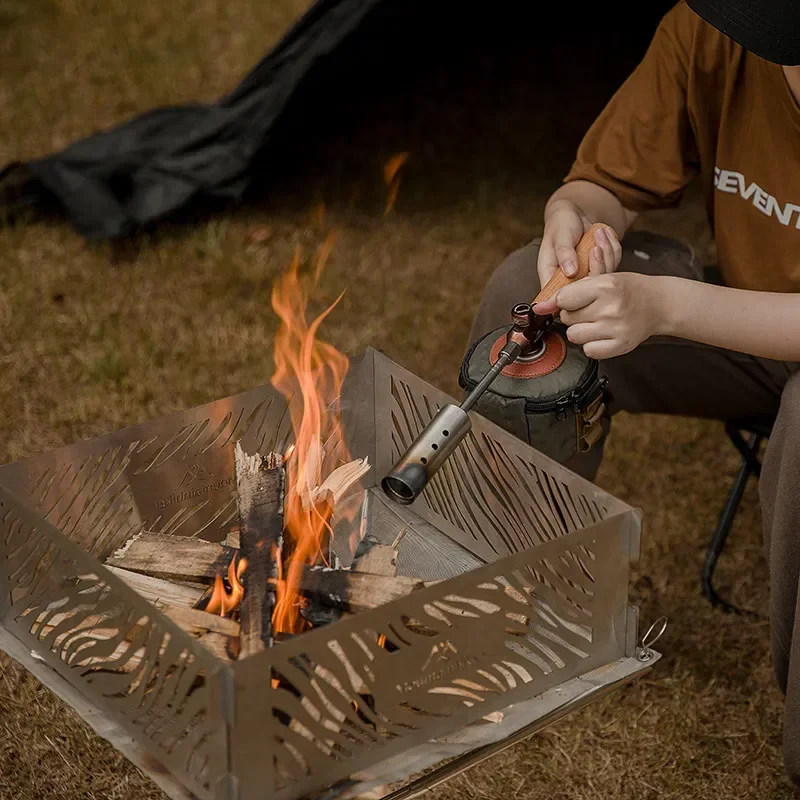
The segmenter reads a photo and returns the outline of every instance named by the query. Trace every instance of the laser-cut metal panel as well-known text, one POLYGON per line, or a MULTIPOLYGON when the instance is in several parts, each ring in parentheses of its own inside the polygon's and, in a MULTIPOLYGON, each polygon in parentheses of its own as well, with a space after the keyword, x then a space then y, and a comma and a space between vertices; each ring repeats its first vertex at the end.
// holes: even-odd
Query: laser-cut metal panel
MULTIPOLYGON (((0 521, 0 624, 116 719, 202 798, 212 789, 227 800, 226 788, 242 788, 242 800, 272 796, 292 800, 497 710, 628 654, 637 623, 626 602, 628 565, 638 552, 639 513, 473 413, 473 431, 414 506, 394 507, 375 485, 440 405, 453 400, 373 350, 351 362, 341 399, 342 423, 351 457, 369 457, 372 468, 350 501, 371 497, 362 516, 387 544, 405 528, 404 547, 418 543, 418 553, 403 555, 402 568, 413 574, 423 559, 428 579, 442 582, 382 608, 321 628, 230 667, 215 659, 98 563, 142 528, 221 541, 235 518, 232 450, 239 438, 246 450, 285 450, 292 438, 285 399, 270 385, 0 468, 0 483, 17 491, 0 521), (144 654, 142 672, 131 678, 130 638, 144 654), (210 688, 205 697, 197 691, 201 672, 210 688), (396 648, 392 653, 377 644, 381 633, 396 648), (278 689, 272 686, 273 669, 282 677, 278 689), (459 545, 470 552, 449 557, 459 545)), ((333 431, 323 431, 323 445, 337 440, 333 431)), ((337 540, 350 543, 350 527, 337 540)), ((333 463, 343 455, 330 448, 333 463)))
POLYGON ((166 533, 191 535, 214 541, 223 540, 236 514, 232 449, 239 438, 247 449, 263 451, 284 449, 292 433, 285 401, 270 385, 228 398, 153 420, 100 437, 0 467, 0 484, 8 487, 64 533, 101 559, 142 529, 166 533))
POLYGON ((211 786, 227 761, 224 738, 209 717, 207 683, 222 665, 200 645, 48 523, 40 519, 4 489, 0 488, 0 625, 36 657, 78 689, 92 705, 116 720, 133 738, 142 744, 198 797, 211 797, 211 786))
POLYGON ((631 526, 628 512, 434 585, 375 610, 301 636, 270 651, 234 664, 237 687, 237 704, 231 742, 233 770, 241 789, 241 800, 267 797, 298 798, 413 746, 458 729, 486 715, 626 655, 627 610, 626 602, 631 526), (382 634, 396 651, 390 652, 378 643, 382 634), (265 742, 274 743, 272 758, 265 748, 265 742), (274 676, 281 680, 277 689, 270 682, 274 676))
MULTIPOLYGON (((293 439, 287 400, 270 384, 201 406, 174 413, 97 438, 67 446, 14 463, 0 466, 0 483, 25 500, 27 504, 94 555, 103 559, 140 530, 199 537, 211 541, 223 541, 236 515, 233 452, 237 439, 247 451, 284 452, 293 439)), ((375 460, 373 361, 370 355, 351 359, 341 405, 342 424, 352 456, 375 460)), ((330 446, 325 457, 336 467, 342 454, 330 446)), ((323 444, 332 438, 333 430, 321 431, 323 444)), ((376 483, 374 472, 365 478, 364 485, 376 483)), ((302 404, 298 394, 290 402, 302 404)))
MULTIPOLYGON (((628 506, 477 414, 471 413, 472 431, 445 463, 413 506, 414 510, 483 560, 492 560, 557 538, 618 513, 631 510, 628 506)), ((442 406, 454 400, 376 352, 375 363, 377 474, 385 475, 442 406)))

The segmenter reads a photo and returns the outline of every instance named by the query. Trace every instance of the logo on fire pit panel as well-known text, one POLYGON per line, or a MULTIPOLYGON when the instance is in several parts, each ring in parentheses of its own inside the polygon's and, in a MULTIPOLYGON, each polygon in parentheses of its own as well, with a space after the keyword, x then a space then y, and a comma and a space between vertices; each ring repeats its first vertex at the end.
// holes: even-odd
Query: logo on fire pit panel
POLYGON ((196 461, 188 465, 182 478, 175 488, 169 495, 158 500, 155 505, 157 510, 162 510, 177 503, 183 503, 190 500, 201 499, 207 495, 234 484, 235 480, 234 474, 224 478, 215 478, 214 474, 202 462, 196 461))
POLYGON ((458 652, 454 645, 450 641, 445 641, 432 646, 429 657, 423 665, 421 670, 426 671, 433 664, 451 661, 454 655, 458 652))
POLYGON ((176 505, 195 506, 222 490, 228 490, 236 484, 232 461, 226 454, 215 453, 202 458, 196 458, 188 462, 176 461, 168 461, 157 468, 132 476, 131 485, 140 503, 158 513, 176 505))
POLYGON ((430 686, 439 684, 444 680, 481 661, 481 656, 473 653, 464 657, 459 657, 457 647, 449 640, 444 640, 433 645, 427 658, 420 669, 423 674, 416 678, 396 685, 396 690, 404 694, 421 690, 427 690, 430 686))
POLYGON ((212 480, 214 476, 205 465, 198 461, 188 465, 184 476, 176 488, 177 489, 187 484, 199 482, 206 482, 212 480))

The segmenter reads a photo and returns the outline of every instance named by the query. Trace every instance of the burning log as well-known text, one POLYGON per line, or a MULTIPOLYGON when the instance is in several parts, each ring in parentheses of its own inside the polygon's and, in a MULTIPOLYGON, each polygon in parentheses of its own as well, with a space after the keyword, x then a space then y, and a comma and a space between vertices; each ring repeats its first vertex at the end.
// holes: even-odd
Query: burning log
POLYGON ((240 523, 240 556, 245 565, 241 578, 244 588, 244 594, 240 609, 240 658, 247 657, 273 645, 272 617, 276 602, 276 590, 283 544, 283 519, 284 473, 281 457, 275 454, 261 455, 247 455, 237 442, 235 453, 237 500, 240 523))
POLYGON ((323 568, 306 568, 301 577, 298 589, 300 593, 314 601, 350 612, 359 612, 375 608, 405 596, 425 587, 426 583, 410 577, 378 575, 347 570, 339 570, 323 568))
MULTIPOLYGON (((207 608, 212 591, 193 586, 180 585, 148 574, 151 568, 163 572, 168 569, 186 581, 198 583, 211 573, 213 565, 225 564, 230 576, 230 565, 235 562, 237 551, 229 546, 192 539, 184 540, 195 545, 203 558, 193 557, 180 564, 180 556, 187 551, 182 537, 150 533, 135 540, 113 557, 115 564, 124 564, 125 568, 109 565, 111 570, 157 606, 162 600, 173 605, 207 608), (129 563, 142 572, 128 571, 129 563)), ((396 544, 390 547, 365 539, 360 543, 355 562, 350 570, 305 566, 299 576, 298 592, 318 604, 350 612, 372 609, 424 587, 427 583, 411 578, 392 574, 396 568, 396 544)), ((263 552, 256 546, 248 558, 250 544, 239 551, 246 566, 239 572, 244 588, 244 604, 249 595, 274 591, 278 585, 275 565, 266 567, 270 572, 263 580, 257 576, 258 561, 263 552), (255 583, 255 591, 248 591, 248 583, 255 583)), ((260 524, 252 526, 253 536, 260 537, 260 524)), ((269 535, 275 537, 278 523, 276 519, 269 535)), ((225 570, 214 566, 217 576, 225 570)), ((241 535, 242 544, 249 535, 241 535)))

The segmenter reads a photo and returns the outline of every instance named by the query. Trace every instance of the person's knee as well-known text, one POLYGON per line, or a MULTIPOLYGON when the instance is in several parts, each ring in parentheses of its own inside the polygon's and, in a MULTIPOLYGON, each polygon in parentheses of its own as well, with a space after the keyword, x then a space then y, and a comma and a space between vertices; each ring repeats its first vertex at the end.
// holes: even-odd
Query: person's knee
POLYGON ((782 393, 779 414, 779 421, 786 424, 788 428, 800 431, 797 425, 798 420, 800 420, 800 372, 796 372, 790 377, 785 386, 782 393))
POLYGON ((513 287, 509 289, 519 295, 521 287, 523 296, 527 296, 530 291, 538 292, 539 288, 538 268, 538 260, 541 240, 537 239, 510 253, 496 268, 487 285, 487 292, 491 289, 497 290, 502 287, 513 287))
POLYGON ((622 241, 623 252, 619 272, 632 272, 648 275, 672 275, 697 280, 702 279, 702 270, 693 247, 684 241, 643 229, 627 232, 622 241))
POLYGON ((762 466, 762 479, 759 484, 762 503, 775 503, 782 483, 786 486, 787 479, 793 480, 796 474, 800 474, 797 461, 797 455, 800 450, 800 371, 790 377, 783 389, 778 412, 769 440, 762 466))

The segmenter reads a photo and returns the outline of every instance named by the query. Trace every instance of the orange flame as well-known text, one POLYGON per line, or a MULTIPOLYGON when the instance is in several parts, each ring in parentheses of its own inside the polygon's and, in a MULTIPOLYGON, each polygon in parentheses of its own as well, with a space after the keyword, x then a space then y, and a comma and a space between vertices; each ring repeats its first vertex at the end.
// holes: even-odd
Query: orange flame
POLYGON ((227 575, 231 590, 229 594, 226 588, 221 575, 216 574, 212 595, 205 609, 208 613, 226 616, 236 609, 241 603, 244 593, 244 587, 240 580, 247 566, 246 558, 240 559, 237 566, 236 561, 236 554, 234 554, 229 566, 227 575))
POLYGON ((404 152, 393 155, 386 163, 384 167, 384 180, 389 189, 385 211, 385 215, 389 214, 393 208, 396 201, 399 190, 400 181, 399 172, 401 167, 405 164, 409 157, 410 153, 404 152))
MULTIPOLYGON (((341 296, 309 324, 306 316, 309 294, 299 276, 300 258, 297 252, 289 269, 273 286, 272 304, 281 321, 275 342, 275 371, 270 381, 288 400, 295 443, 286 453, 287 492, 284 516, 284 526, 288 546, 277 588, 277 600, 273 618, 273 632, 300 633, 306 623, 301 616, 298 588, 304 567, 326 561, 324 551, 330 532, 330 504, 309 499, 322 482, 321 468, 326 455, 335 453, 338 459, 349 460, 335 407, 349 364, 347 357, 332 346, 315 338, 321 323, 339 302, 341 296)), ((334 242, 330 236, 321 249, 311 285, 315 287, 334 242)))

